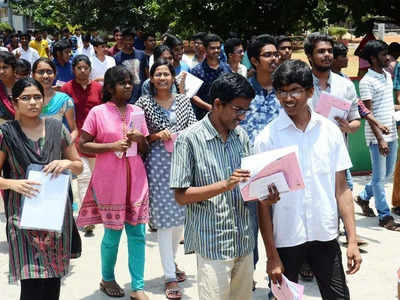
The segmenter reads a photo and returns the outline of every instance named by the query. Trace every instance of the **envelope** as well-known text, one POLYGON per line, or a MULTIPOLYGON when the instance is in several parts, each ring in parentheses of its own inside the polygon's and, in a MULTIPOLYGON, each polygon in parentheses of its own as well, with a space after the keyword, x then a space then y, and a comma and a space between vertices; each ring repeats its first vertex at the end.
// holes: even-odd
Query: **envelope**
POLYGON ((172 133, 171 135, 171 139, 166 141, 164 141, 164 145, 167 152, 173 152, 174 144, 176 140, 178 137, 179 133, 172 133))
MULTIPOLYGON (((240 168, 250 170, 251 176, 248 181, 239 185, 243 200, 246 201, 252 201, 260 199, 260 198, 250 194, 250 185, 258 180, 275 174, 282 173, 289 189, 289 191, 294 191, 304 189, 305 187, 301 170, 298 158, 298 150, 297 146, 292 146, 262 153, 244 158, 242 161, 242 167, 240 168)), ((266 185, 264 189, 268 189, 266 185)))
POLYGON ((315 112, 319 113, 332 121, 336 123, 335 117, 340 117, 338 118, 346 119, 350 110, 352 104, 351 102, 334 96, 326 92, 322 92, 318 101, 315 108, 315 112))
MULTIPOLYGON (((135 129, 139 131, 142 131, 142 127, 145 122, 144 112, 143 111, 139 111, 137 112, 133 112, 130 114, 130 118, 128 124, 129 124, 129 128, 127 129, 135 129)), ((127 149, 126 153, 126 157, 131 157, 136 156, 138 152, 137 148, 137 144, 136 142, 132 142, 130 147, 127 149)))

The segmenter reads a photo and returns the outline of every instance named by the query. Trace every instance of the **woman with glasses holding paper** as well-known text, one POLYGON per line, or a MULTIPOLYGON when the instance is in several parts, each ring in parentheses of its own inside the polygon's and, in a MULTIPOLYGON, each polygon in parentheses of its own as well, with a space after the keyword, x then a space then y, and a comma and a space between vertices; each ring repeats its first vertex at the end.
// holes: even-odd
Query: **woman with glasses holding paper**
POLYGON ((182 295, 176 282, 185 280, 185 273, 177 268, 175 262, 175 256, 182 233, 185 215, 185 208, 176 204, 173 192, 169 187, 170 170, 172 145, 177 133, 184 130, 196 121, 190 100, 185 95, 172 93, 171 88, 174 82, 175 73, 174 68, 169 62, 163 59, 159 59, 153 65, 150 71, 150 95, 139 98, 136 104, 143 109, 146 121, 150 134, 147 139, 150 144, 150 151, 146 159, 146 166, 149 183, 150 213, 151 224, 157 229, 160 253, 165 279, 166 295, 168 299, 179 299, 182 295))
POLYGON ((12 89, 12 101, 18 115, 18 120, 8 122, 0 126, 0 167, 3 172, 3 177, 0 177, 0 189, 4 190, 4 197, 7 222, 7 238, 9 246, 9 282, 21 281, 21 300, 33 299, 38 300, 54 300, 59 299, 60 287, 60 279, 69 272, 71 234, 73 217, 70 201, 67 202, 61 233, 52 232, 41 230, 30 230, 22 229, 20 225, 23 201, 36 201, 32 199, 40 190, 39 183, 26 179, 28 166, 32 164, 45 165, 43 171, 47 173, 59 174, 68 168, 74 175, 82 172, 82 163, 76 150, 71 141, 70 134, 60 121, 53 119, 41 120, 40 115, 42 111, 44 95, 43 87, 36 80, 29 78, 17 80, 12 89))
POLYGON ((116 262, 120 238, 124 228, 127 235, 129 258, 128 262, 131 279, 131 299, 144 300, 149 299, 144 292, 145 236, 145 225, 148 221, 148 186, 146 172, 141 156, 147 152, 148 146, 146 138, 148 132, 142 109, 134 105, 128 104, 133 88, 133 76, 125 66, 121 65, 107 69, 104 77, 103 96, 103 103, 91 109, 83 125, 79 145, 80 152, 90 154, 96 154, 96 161, 91 180, 82 204, 77 222, 79 226, 85 226, 104 223, 104 234, 101 246, 102 280, 100 284, 100 290, 111 297, 123 297, 125 293, 115 280, 114 270, 116 262))

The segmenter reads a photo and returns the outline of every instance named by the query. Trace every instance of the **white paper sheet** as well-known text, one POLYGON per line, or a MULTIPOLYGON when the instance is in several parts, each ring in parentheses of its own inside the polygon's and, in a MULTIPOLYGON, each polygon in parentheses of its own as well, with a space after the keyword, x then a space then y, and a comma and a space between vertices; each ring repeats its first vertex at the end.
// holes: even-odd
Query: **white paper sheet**
MULTIPOLYGON (((203 81, 197 77, 187 72, 186 71, 185 88, 185 95, 189 98, 191 98, 196 95, 196 94, 202 85, 203 83, 203 81)), ((177 76, 178 81, 180 81, 182 76, 182 73, 177 76)))
POLYGON ((293 282, 289 280, 283 275, 282 276, 282 284, 280 285, 276 284, 272 282, 271 287, 273 293, 275 297, 279 300, 303 300, 304 286, 301 285, 293 282))
POLYGON ((338 122, 334 119, 337 117, 341 118, 342 119, 347 119, 348 113, 348 111, 342 110, 333 106, 332 106, 329 113, 328 118, 330 120, 336 123, 338 122))
MULTIPOLYGON (((252 178, 258 174, 265 166, 281 157, 293 152, 295 152, 298 158, 298 146, 289 146, 291 147, 280 148, 280 149, 264 152, 254 155, 249 156, 242 159, 241 164, 241 169, 248 170, 250 171, 250 177, 252 178)), ((246 182, 239 183, 240 190, 244 188, 243 187, 250 183, 251 179, 246 182)))
POLYGON ((20 223, 20 227, 26 229, 35 229, 40 230, 61 232, 63 224, 69 185, 70 175, 62 174, 59 175, 55 178, 51 178, 51 174, 47 175, 43 172, 30 170, 27 179, 42 183, 38 188, 40 191, 34 198, 24 198, 23 202, 23 206, 20 223))
POLYGON ((290 190, 288 184, 284 176, 283 172, 280 172, 269 176, 258 179, 250 183, 249 190, 249 197, 254 198, 262 199, 266 197, 268 194, 268 186, 272 184, 275 184, 276 188, 278 189, 279 193, 283 193, 291 191, 290 190))

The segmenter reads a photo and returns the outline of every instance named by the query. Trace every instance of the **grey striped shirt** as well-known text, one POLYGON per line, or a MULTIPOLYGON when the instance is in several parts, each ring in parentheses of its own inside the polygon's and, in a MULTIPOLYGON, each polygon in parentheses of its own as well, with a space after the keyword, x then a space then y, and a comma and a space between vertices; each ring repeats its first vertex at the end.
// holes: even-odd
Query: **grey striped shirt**
MULTIPOLYGON (((393 116, 394 111, 393 92, 393 85, 391 75, 386 71, 382 74, 376 72, 371 69, 369 69, 360 82, 360 96, 362 101, 371 100, 371 111, 376 119, 382 124, 388 127, 390 131, 389 135, 382 135, 386 142, 390 142, 396 140, 397 138, 396 122, 393 116)), ((377 140, 368 122, 366 122, 365 129, 365 139, 368 147, 371 143, 377 144, 377 140)))
MULTIPOLYGON (((254 238, 251 232, 249 210, 243 201, 238 186, 231 191, 220 194, 214 197, 195 204, 186 205, 185 234, 185 252, 193 251, 206 258, 214 260, 225 260, 250 254, 254 248, 254 238)), ((235 169, 240 168, 241 158, 250 155, 249 140, 242 127, 238 127, 230 133, 226 142, 223 141, 218 133, 211 123, 207 114, 202 120, 194 124, 178 137, 172 157, 170 183, 170 188, 184 188, 204 186, 228 179, 235 169)))

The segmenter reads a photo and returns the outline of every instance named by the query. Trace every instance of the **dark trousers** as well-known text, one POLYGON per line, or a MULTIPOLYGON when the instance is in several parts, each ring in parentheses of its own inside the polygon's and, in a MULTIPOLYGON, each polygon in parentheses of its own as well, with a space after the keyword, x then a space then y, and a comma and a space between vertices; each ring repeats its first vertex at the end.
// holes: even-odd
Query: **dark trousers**
POLYGON ((20 300, 58 300, 60 293, 60 278, 48 278, 44 279, 29 279, 21 280, 21 291, 20 300))
POLYGON ((311 269, 315 276, 318 284, 321 295, 323 300, 346 300, 350 299, 349 290, 346 283, 345 273, 343 268, 341 251, 338 243, 336 239, 326 242, 314 241, 293 247, 281 248, 277 249, 285 269, 284 274, 289 280, 297 283, 300 270, 304 262, 307 261, 310 265, 311 269))

